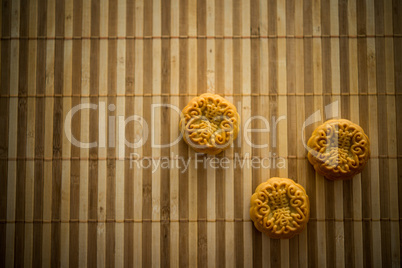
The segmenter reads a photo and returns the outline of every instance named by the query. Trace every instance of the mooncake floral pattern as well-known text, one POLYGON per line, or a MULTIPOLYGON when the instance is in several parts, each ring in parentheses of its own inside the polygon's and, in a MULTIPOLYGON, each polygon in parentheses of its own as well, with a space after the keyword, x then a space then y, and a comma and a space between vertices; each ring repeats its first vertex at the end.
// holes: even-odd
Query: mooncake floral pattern
POLYGON ((219 153, 228 147, 237 136, 239 123, 240 119, 235 106, 222 97, 215 94, 206 93, 194 98, 193 98, 183 110, 180 122, 180 129, 184 138, 185 142, 198 152, 211 154, 213 155, 219 153))
POLYGON ((332 180, 343 179, 349 179, 361 172, 368 160, 370 155, 369 144, 369 139, 360 126, 344 119, 338 120, 329 120, 315 130, 312 135, 307 144, 309 148, 308 158, 310 162, 314 167, 318 173, 332 180))
POLYGON ((272 238, 278 238, 287 239, 292 237, 301 232, 304 228, 309 219, 310 206, 308 197, 303 187, 292 180, 291 179, 274 177, 263 183, 258 186, 255 193, 252 196, 251 201, 250 216, 253 221, 256 228, 267 235, 272 238))

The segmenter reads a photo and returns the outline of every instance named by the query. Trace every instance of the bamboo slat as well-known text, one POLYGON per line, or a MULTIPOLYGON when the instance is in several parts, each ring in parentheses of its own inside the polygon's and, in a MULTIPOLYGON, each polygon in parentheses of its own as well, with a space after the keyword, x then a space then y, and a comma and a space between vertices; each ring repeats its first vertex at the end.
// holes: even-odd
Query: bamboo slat
MULTIPOLYGON (((387 130, 388 138, 387 136, 388 153, 397 153, 396 114, 395 98, 390 98, 386 97, 387 115, 387 130)), ((399 217, 398 205, 398 196, 397 167, 398 165, 396 160, 388 160, 389 170, 389 213, 390 217, 399 217)), ((394 55, 394 45, 392 41, 386 39, 385 42, 386 80, 386 92, 395 92, 395 79, 393 73, 395 73, 394 64, 395 66, 394 55)), ((396 267, 401 260, 400 243, 398 237, 400 237, 400 225, 392 223, 390 223, 390 245, 391 262, 393 267, 396 267)), ((392 23, 393 18, 392 9, 392 1, 386 0, 384 3, 385 33, 393 32, 392 23)))
MULTIPOLYGON (((2 41, 0 44, 2 50, 1 51, 1 94, 9 94, 9 87, 5 87, 9 84, 9 72, 6 71, 9 70, 9 58, 8 43, 2 41)), ((7 209, 7 184, 8 178, 0 180, 1 185, 0 189, 1 195, 5 197, 0 203, 1 209, 0 211, 2 219, 6 219, 7 209)), ((1 7, 2 11, 2 28, 1 35, 9 34, 9 27, 7 27, 9 23, 10 14, 9 7, 5 6, 5 8, 1 7)), ((0 241, 0 246, 1 250, 0 259, 1 263, 5 263, 6 253, 6 230, 7 226, 2 225, 0 230, 2 239, 0 241)), ((1 123, 1 127, 6 131, 0 132, 2 137, 1 142, 2 146, 6 147, 8 143, 8 133, 7 129, 9 121, 5 120, 1 123)), ((7 117, 9 99, 5 99, 1 101, 1 115, 7 117)), ((4 174, 8 172, 8 162, 6 159, 0 162, 1 172, 4 174)), ((2 154, 5 158, 9 155, 6 149, 2 154)))
MULTIPOLYGON (((241 60, 242 64, 242 91, 246 93, 251 93, 251 76, 250 56, 251 40, 242 40, 242 56, 241 60)), ((244 219, 250 219, 249 212, 249 202, 252 192, 251 168, 249 165, 245 165, 242 171, 243 181, 243 215, 244 219)), ((243 230, 244 252, 244 267, 251 267, 253 264, 252 227, 252 223, 243 223, 243 230)), ((250 35, 250 1, 244 0, 241 2, 242 8, 242 28, 241 33, 244 35, 250 35)), ((242 110, 239 114, 243 118, 250 118, 251 114, 251 96, 244 96, 242 99, 242 110)), ((239 138, 243 139, 241 143, 242 146, 241 151, 242 155, 251 155, 251 148, 250 144, 246 142, 247 136, 243 135, 239 138)), ((245 130, 245 120, 242 120, 242 129, 245 130)))
MULTIPOLYGON (((229 220, 234 219, 234 177, 233 162, 230 162, 224 171, 225 197, 225 219, 229 220)), ((224 85, 223 92, 226 94, 233 94, 233 43, 229 40, 224 40, 224 85)), ((225 265, 232 268, 235 264, 235 247, 234 242, 235 238, 234 229, 234 222, 225 222, 225 265)), ((233 1, 229 0, 225 0, 223 8, 224 8, 224 35, 233 35, 233 1)), ((234 147, 230 147, 225 152, 225 156, 229 157, 233 156, 234 147)), ((226 97, 230 102, 234 103, 233 97, 226 97)))
MULTIPOLYGON (((216 174, 215 170, 208 166, 206 172, 206 182, 207 186, 206 190, 207 206, 206 204, 207 214, 207 221, 210 221, 216 219, 216 174)), ((211 93, 215 93, 216 86, 215 65, 216 49, 215 44, 215 40, 211 39, 207 39, 207 54, 206 58, 207 72, 206 76, 207 82, 207 92, 211 93)), ((207 262, 208 267, 212 267, 216 265, 216 225, 211 222, 207 222, 207 262)), ((206 31, 207 35, 215 35, 215 0, 206 0, 206 7, 207 11, 206 16, 206 31)))
MULTIPOLYGON (((106 160, 100 160, 98 163, 98 185, 97 189, 98 194, 97 199, 97 219, 102 220, 106 220, 106 213, 107 209, 106 204, 106 189, 107 165, 106 160)), ((103 157, 106 158, 106 150, 105 145, 108 140, 108 136, 106 130, 106 119, 108 115, 108 105, 106 97, 99 97, 100 106, 98 131, 99 133, 99 146, 98 153, 99 157, 103 157)), ((108 42, 105 40, 99 40, 99 93, 107 94, 107 86, 108 80, 107 71, 108 65, 107 58, 108 42)), ((106 267, 106 223, 97 224, 97 254, 96 252, 97 259, 96 263, 98 267, 106 267)), ((108 0, 102 0, 100 4, 99 16, 100 20, 99 31, 101 35, 107 35, 108 15, 108 0)))
MULTIPOLYGON (((108 159, 106 163, 106 219, 115 218, 116 216, 116 186, 117 180, 116 174, 121 171, 120 166, 118 170, 116 159, 112 160, 108 159)), ((116 157, 116 145, 118 147, 116 134, 117 110, 116 112, 117 97, 113 96, 107 98, 107 118, 106 122, 107 136, 107 140, 106 153, 107 157, 111 156, 116 157)), ((119 89, 117 87, 117 67, 118 63, 117 52, 117 40, 113 40, 112 42, 108 42, 107 51, 107 93, 116 94, 119 89)), ((114 266, 118 260, 116 260, 116 253, 118 254, 119 245, 116 245, 116 231, 118 223, 112 222, 107 222, 105 228, 106 235, 105 242, 105 266, 107 267, 114 266)), ((108 18, 107 33, 110 35, 117 35, 118 27, 118 0, 110 0, 107 8, 108 18)))
MULTIPOLYGON (((276 113, 277 129, 278 127, 277 141, 273 140, 273 142, 277 142, 278 147, 277 154, 287 158, 288 152, 288 123, 281 120, 285 118, 289 120, 288 107, 288 96, 278 96, 278 107, 276 113)), ((287 56, 289 56, 288 49, 289 42, 285 39, 278 39, 277 42, 278 50, 277 54, 278 82, 277 84, 278 88, 278 93, 286 93, 289 88, 287 71, 289 66, 287 66, 287 56)), ((286 13, 286 1, 277 1, 277 31, 278 35, 287 35, 287 16, 291 15, 286 13)), ((290 257, 289 240, 281 240, 280 248, 281 256, 280 263, 282 267, 290 267, 290 257)), ((287 161, 286 168, 279 169, 278 176, 288 178, 290 161, 287 161)))
MULTIPOLYGON (((53 177, 52 173, 53 161, 44 164, 43 205, 43 220, 50 220, 52 217, 53 177)), ((44 157, 51 159, 53 158, 53 146, 54 104, 54 100, 45 100, 45 115, 44 138, 46 142, 44 145, 44 157)), ((45 94, 53 94, 55 89, 55 72, 54 74, 55 66, 55 42, 54 41, 46 43, 46 75, 45 94)), ((43 245, 42 252, 43 264, 46 266, 51 264, 51 226, 43 226, 43 245)), ((55 30, 56 16, 55 18, 56 7, 55 3, 49 2, 47 4, 47 14, 46 23, 47 28, 46 32, 47 36, 55 36, 55 30)))
MULTIPOLYGON (((331 40, 331 82, 332 92, 340 92, 340 45, 339 40, 331 40)), ((345 265, 344 256, 344 225, 339 223, 335 223, 334 239, 335 241, 335 267, 342 267, 345 265)), ((336 217, 343 218, 343 183, 339 181, 334 183, 334 216, 336 217)), ((333 0, 335 1, 331 1, 330 8, 331 6, 330 15, 330 34, 339 34, 339 27, 338 16, 339 12, 338 5, 338 0, 333 0)), ((331 99, 338 102, 337 108, 338 113, 337 117, 342 117, 341 112, 341 97, 335 97, 331 99)))
MULTIPOLYGON (((180 170, 177 166, 179 160, 174 161, 174 167, 170 171, 170 220, 179 220, 179 176, 180 170)), ((171 73, 170 78, 170 93, 172 94, 179 93, 179 63, 178 59, 179 55, 179 40, 175 40, 170 43, 170 69, 171 73)), ((179 240, 179 222, 176 222, 170 225, 170 253, 169 255, 171 267, 179 267, 179 257, 180 253, 179 240)), ((172 0, 170 8, 170 30, 172 35, 178 35, 179 31, 179 1, 172 0)), ((172 109, 170 112, 170 118, 171 122, 170 129, 170 136, 172 140, 180 135, 178 127, 172 122, 178 122, 180 119, 178 112, 172 109)), ((179 151, 179 144, 175 144, 170 149, 172 155, 178 155, 179 151)), ((171 104, 175 106, 179 106, 179 96, 171 96, 171 104)))
MULTIPOLYGON (((33 211, 34 189, 34 169, 35 171, 34 161, 26 161, 25 202, 25 219, 33 220, 33 211)), ((35 100, 27 100, 27 110, 31 112, 27 116, 27 140, 26 157, 34 157, 34 150, 35 142, 33 133, 35 132, 35 100)), ((36 58, 36 42, 29 41, 28 45, 29 47, 28 66, 28 93, 32 94, 36 94, 36 78, 35 74, 36 58)), ((32 263, 33 243, 33 224, 26 224, 25 227, 24 237, 25 241, 24 246, 24 264, 32 263)), ((36 25, 37 1, 30 2, 29 25, 29 35, 36 35, 36 25)))
MULTIPOLYGON (((188 213, 189 219, 196 219, 198 216, 198 212, 197 208, 198 204, 198 198, 197 185, 198 175, 195 166, 195 158, 196 154, 194 150, 188 148, 188 155, 191 160, 188 170, 188 213)), ((193 39, 189 39, 187 43, 187 71, 186 75, 187 81, 187 91, 191 93, 197 93, 197 78, 199 69, 197 56, 198 48, 197 40, 193 39)), ((188 225, 188 256, 189 258, 188 263, 190 267, 197 267, 198 249, 198 225, 191 222, 188 225)), ((187 33, 190 35, 197 35, 197 21, 198 17, 197 10, 197 5, 196 1, 187 1, 187 33)))
MULTIPOLYGON (((128 100, 119 96, 116 100, 116 130, 115 134, 116 140, 116 172, 115 179, 116 183, 115 210, 116 211, 115 218, 117 220, 123 220, 125 217, 125 206, 130 205, 125 203, 125 192, 130 190, 125 187, 125 161, 121 159, 125 156, 125 150, 129 149, 125 147, 126 133, 125 128, 128 127, 125 123, 123 119, 128 117, 125 116, 127 101, 128 100)), ((117 40, 117 45, 116 84, 116 92, 123 95, 126 91, 127 80, 126 77, 126 61, 128 61, 126 51, 126 44, 127 40, 117 40)), ((127 262, 127 257, 125 253, 125 236, 128 236, 127 229, 122 223, 115 223, 115 258, 114 263, 115 267, 123 267, 125 262, 127 262)), ((127 22, 126 15, 127 15, 126 8, 127 1, 118 0, 117 3, 117 35, 126 35, 127 22)))
MULTIPOLYGON (((8 161, 8 174, 3 174, 5 178, 7 176, 7 219, 11 220, 15 219, 16 188, 17 164, 15 161, 8 161)), ((8 136, 8 157, 13 157, 17 156, 17 139, 16 132, 17 134, 18 106, 18 99, 9 102, 9 116, 8 123, 9 121, 8 136)), ((10 44, 11 48, 10 53, 10 77, 9 79, 10 93, 18 94, 19 56, 19 42, 13 41, 10 44)), ((6 247, 5 256, 6 257, 5 264, 11 266, 14 262, 14 258, 15 254, 14 250, 15 240, 15 225, 7 224, 6 229, 6 242, 9 247, 6 247)), ((19 34, 20 10, 19 2, 13 2, 11 9, 12 13, 11 18, 11 35, 15 36, 19 34)))
MULTIPOLYGON (((269 91, 269 64, 268 39, 264 39, 260 40, 260 50, 261 55, 260 66, 260 87, 261 89, 260 94, 262 94, 269 91)), ((260 7, 259 13, 260 19, 260 34, 264 35, 268 35, 268 18, 269 14, 268 9, 268 5, 267 1, 259 1, 260 7)), ((262 261, 266 267, 270 264, 270 239, 266 236, 262 236, 262 252, 265 252, 262 255, 262 261)), ((269 96, 261 97, 260 106, 261 116, 268 118, 268 123, 270 119, 270 112, 268 109, 264 109, 269 102, 269 96)), ((268 132, 260 134, 258 142, 255 143, 259 144, 270 144, 270 140, 271 136, 268 132)), ((260 176, 263 181, 270 177, 270 173, 269 169, 260 169, 260 176)), ((261 156, 268 157, 270 149, 268 145, 267 147, 261 149, 261 156)), ((261 122, 257 119, 259 124, 261 128, 267 128, 266 122, 261 122)), ((245 204, 246 208, 249 207, 245 204)))
MULTIPOLYGON (((70 179, 71 175, 70 171, 71 165, 71 161, 67 160, 63 160, 62 163, 61 192, 61 220, 66 220, 70 219, 70 185, 71 181, 70 179)), ((63 94, 71 94, 72 90, 72 41, 64 43, 63 73, 64 71, 63 84, 63 94)), ((62 222, 60 233, 61 233, 60 258, 64 266, 69 266, 69 239, 70 225, 62 222)), ((73 17, 73 3, 68 0, 65 4, 65 11, 64 20, 65 24, 64 32, 66 36, 72 36, 73 30, 72 20, 68 19, 68 16, 73 17)), ((62 141, 62 157, 68 158, 71 157, 71 145, 66 136, 63 136, 62 141)), ((63 98, 63 110, 62 115, 65 119, 72 106, 71 98, 63 98)))

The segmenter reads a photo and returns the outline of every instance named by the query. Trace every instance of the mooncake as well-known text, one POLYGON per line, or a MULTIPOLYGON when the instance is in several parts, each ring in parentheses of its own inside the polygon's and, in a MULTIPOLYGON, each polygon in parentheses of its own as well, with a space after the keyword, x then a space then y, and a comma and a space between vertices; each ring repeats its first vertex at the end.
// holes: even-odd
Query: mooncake
POLYGON ((343 180, 350 179, 357 174, 360 173, 368 161, 370 154, 370 144, 369 139, 360 126, 346 119, 336 119, 327 121, 315 129, 307 143, 309 152, 308 153, 309 162, 313 165, 316 171, 320 174, 331 180, 343 180))
POLYGON ((251 198, 250 211, 250 216, 256 228, 270 237, 276 239, 288 239, 300 233, 305 227, 309 219, 310 209, 309 199, 304 188, 299 184, 288 178, 283 178, 273 177, 259 185, 251 198))
POLYGON ((239 128, 240 118, 234 105, 224 98, 218 95, 209 93, 205 93, 192 99, 182 111, 181 118, 179 126, 185 142, 197 152, 215 155, 228 148, 237 137, 239 128))

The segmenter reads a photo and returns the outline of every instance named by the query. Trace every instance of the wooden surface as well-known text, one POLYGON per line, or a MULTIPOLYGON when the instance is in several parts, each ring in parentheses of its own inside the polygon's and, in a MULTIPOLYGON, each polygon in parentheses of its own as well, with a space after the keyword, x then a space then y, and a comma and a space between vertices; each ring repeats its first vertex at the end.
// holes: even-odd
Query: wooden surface
MULTIPOLYGON (((99 1, 1 0, 0 171, 0 267, 24 266, 103 267, 197 266, 222 267, 297 267, 401 267, 402 158, 402 3, 397 0, 285 0, 197 0, 103 0, 99 1), (221 155, 230 159, 228 169, 216 168, 196 162, 194 152, 182 141, 168 148, 152 148, 151 133, 156 144, 167 144, 179 136, 177 111, 165 107, 151 112, 151 104, 171 104, 182 109, 192 97, 205 92, 219 93, 235 104, 241 116, 242 130, 234 146, 221 155), (352 180, 332 182, 317 174, 308 162, 303 144, 316 126, 332 116, 349 119, 361 125, 371 140, 371 159, 363 172, 352 180), (250 196, 258 184, 273 176, 289 177, 305 186, 311 202, 311 218, 306 231, 289 240, 272 240, 254 229, 249 217, 250 196), (148 124, 149 137, 144 146, 138 148, 118 147, 122 133, 115 131, 119 116, 126 118, 133 115, 142 116, 148 124), (188 170, 178 169, 129 167, 132 152, 143 158, 158 160, 163 157, 191 159, 188 170), (88 149, 72 146, 65 133, 66 116, 73 106, 86 103, 97 104, 99 109, 84 109, 75 114, 71 127, 73 136, 83 142, 99 142, 97 147, 88 149), (255 168, 246 164, 242 169, 234 160, 236 155, 244 159, 248 157, 271 158, 271 168, 255 168), (269 121, 270 132, 243 132, 250 116, 262 116, 248 126, 264 129, 269 121), (303 131, 303 122, 317 111, 321 117, 303 131), (285 158, 285 165, 278 169, 273 162, 285 158), (269 144, 264 148, 253 148, 247 141, 257 144, 269 144)), ((143 130, 139 123, 129 122, 124 131, 129 143, 141 137, 143 130)))

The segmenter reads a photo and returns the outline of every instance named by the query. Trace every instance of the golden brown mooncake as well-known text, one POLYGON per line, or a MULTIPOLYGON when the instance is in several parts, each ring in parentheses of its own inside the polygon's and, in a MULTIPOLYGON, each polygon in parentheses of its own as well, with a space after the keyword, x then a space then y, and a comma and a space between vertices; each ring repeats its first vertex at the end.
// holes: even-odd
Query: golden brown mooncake
POLYGON ((238 133, 240 118, 234 105, 219 95, 209 93, 205 93, 192 99, 182 111, 181 118, 179 126, 185 142, 196 151, 202 153, 206 153, 211 155, 215 155, 221 152, 231 145, 236 138, 238 133))
POLYGON ((308 159, 318 173, 324 176, 328 179, 335 180, 341 180, 350 179, 357 174, 360 173, 368 161, 370 153, 370 144, 369 139, 360 126, 346 119, 333 119, 326 122, 315 129, 307 144, 308 146, 308 159))
POLYGON ((283 178, 273 177, 259 185, 251 198, 250 211, 250 216, 253 221, 256 228, 270 237, 277 239, 288 239, 302 232, 309 219, 310 209, 309 199, 304 188, 292 180, 287 178, 283 178))

